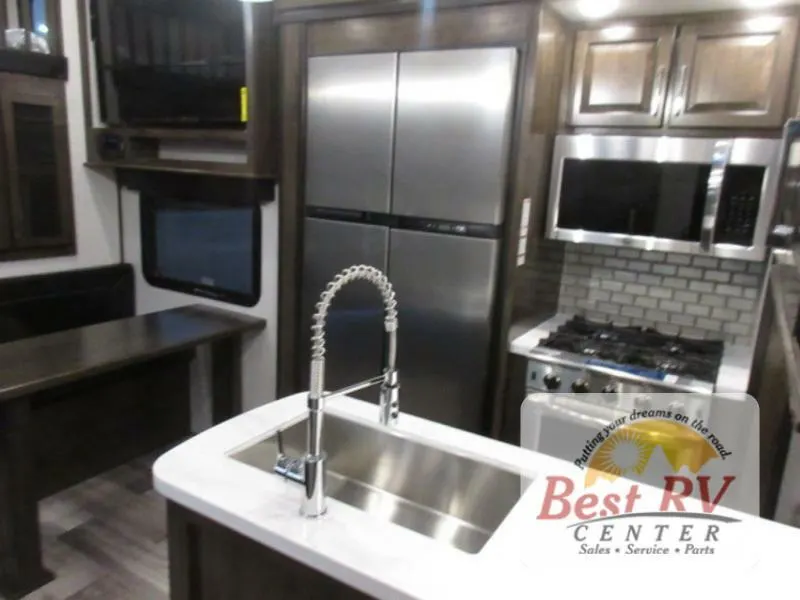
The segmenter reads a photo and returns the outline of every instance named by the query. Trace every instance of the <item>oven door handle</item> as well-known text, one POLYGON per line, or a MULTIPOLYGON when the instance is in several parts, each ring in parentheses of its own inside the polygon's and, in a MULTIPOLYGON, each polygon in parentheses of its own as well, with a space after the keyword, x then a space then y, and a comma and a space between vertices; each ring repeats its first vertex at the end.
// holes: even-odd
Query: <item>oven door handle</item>
POLYGON ((726 170, 731 157, 733 145, 733 140, 718 140, 715 144, 711 164, 711 169, 708 181, 706 199, 703 217, 700 245, 704 251, 709 251, 714 243, 714 237, 726 170))
POLYGON ((797 267, 794 263, 793 255, 786 253, 774 253, 774 263, 769 270, 769 278, 770 293, 772 297, 774 316, 783 349, 783 354, 788 385, 789 407, 794 428, 800 427, 800 346, 793 333, 789 321, 789 316, 786 301, 786 289, 781 271, 785 269, 792 270, 793 276, 797 276, 797 267))

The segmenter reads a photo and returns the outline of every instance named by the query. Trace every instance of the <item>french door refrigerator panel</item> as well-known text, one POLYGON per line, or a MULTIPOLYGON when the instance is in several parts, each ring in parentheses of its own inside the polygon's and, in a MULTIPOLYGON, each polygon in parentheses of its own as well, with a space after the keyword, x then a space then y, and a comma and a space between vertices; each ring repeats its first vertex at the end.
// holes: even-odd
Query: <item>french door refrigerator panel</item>
MULTIPOLYGON (((365 264, 386 271, 389 234, 388 228, 374 225, 308 218, 305 221, 305 241, 300 342, 300 370, 304 390, 308 387, 310 353, 311 319, 320 295, 329 281, 340 271, 355 264, 365 264)), ((331 391, 379 374, 383 368, 384 331, 382 302, 379 293, 371 283, 358 281, 345 287, 335 298, 327 318, 326 373, 325 389, 331 391)), ((365 400, 377 401, 377 390, 369 389, 353 395, 365 400)))
POLYGON ((510 134, 512 126, 517 53, 512 47, 400 53, 392 208, 395 215, 497 225, 502 223, 510 134))
POLYGON ((398 346, 398 365, 401 387, 400 397, 401 411, 470 431, 479 432, 482 426, 491 335, 491 321, 500 242, 496 240, 463 237, 415 231, 393 229, 390 236, 389 275, 397 294, 399 313, 398 346))
POLYGON ((308 62, 307 125, 307 170, 306 203, 310 206, 388 213, 389 209, 393 135, 395 115, 397 60, 397 53, 313 57, 308 62))

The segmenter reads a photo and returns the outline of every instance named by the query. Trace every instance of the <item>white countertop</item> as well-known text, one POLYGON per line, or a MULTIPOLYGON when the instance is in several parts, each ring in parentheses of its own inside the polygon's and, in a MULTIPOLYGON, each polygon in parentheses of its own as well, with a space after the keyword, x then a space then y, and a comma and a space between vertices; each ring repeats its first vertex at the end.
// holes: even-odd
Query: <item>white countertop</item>
MULTIPOLYGON (((580 470, 568 463, 401 413, 396 431, 438 447, 464 453, 532 478, 533 482, 480 554, 468 554, 329 498, 327 514, 320 520, 309 520, 298 514, 303 487, 229 458, 231 454, 269 436, 305 414, 305 394, 298 394, 243 414, 193 438, 159 458, 154 467, 155 488, 167 498, 374 597, 441 600, 572 597, 657 597, 698 597, 709 594, 756 592, 761 596, 773 589, 797 595, 797 583, 790 581, 799 565, 800 531, 755 518, 719 510, 743 519, 730 530, 736 539, 721 556, 580 556, 574 551, 575 543, 562 521, 539 521, 547 474, 580 476, 580 470)), ((328 403, 329 413, 379 428, 377 406, 341 397, 328 403)))
MULTIPOLYGON (((749 347, 726 344, 715 385, 715 393, 745 393, 748 387, 752 366, 753 348, 749 347)), ((513 337, 509 343, 509 352, 525 357, 530 357, 532 349, 559 327, 571 319, 572 315, 557 314, 549 319, 537 324, 530 324, 529 327, 523 324, 516 324, 515 329, 521 333, 513 337)))

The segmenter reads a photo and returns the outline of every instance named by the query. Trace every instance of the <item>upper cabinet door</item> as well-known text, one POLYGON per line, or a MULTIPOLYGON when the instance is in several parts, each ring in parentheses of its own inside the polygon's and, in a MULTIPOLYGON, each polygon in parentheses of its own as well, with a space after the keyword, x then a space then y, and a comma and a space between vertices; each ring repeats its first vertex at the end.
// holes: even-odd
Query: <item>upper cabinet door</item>
POLYGON ((19 249, 69 245, 74 243, 74 225, 72 207, 72 193, 64 82, 16 76, 13 80, 4 80, 0 96, 0 106, 8 182, 9 203, 14 247, 19 249))
POLYGON ((570 123, 577 126, 656 127, 662 125, 670 62, 675 36, 675 27, 663 27, 611 26, 600 30, 582 31, 577 36, 573 73, 573 95, 570 123))
POLYGON ((784 123, 797 33, 797 23, 795 17, 758 17, 733 21, 687 26, 682 29, 678 44, 678 59, 675 69, 669 124, 675 127, 780 127, 784 123))
POLYGON ((396 97, 397 53, 314 57, 308 61, 306 203, 310 206, 384 213, 389 213, 390 200, 392 153, 396 97))

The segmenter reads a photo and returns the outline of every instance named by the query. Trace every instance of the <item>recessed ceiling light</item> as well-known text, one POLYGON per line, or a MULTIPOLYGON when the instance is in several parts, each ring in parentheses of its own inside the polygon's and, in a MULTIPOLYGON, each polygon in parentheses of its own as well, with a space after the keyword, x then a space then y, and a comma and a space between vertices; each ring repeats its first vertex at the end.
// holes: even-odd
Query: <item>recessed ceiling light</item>
POLYGON ((620 0, 581 0, 578 6, 579 11, 584 17, 592 19, 605 17, 609 15, 619 8, 620 0))

